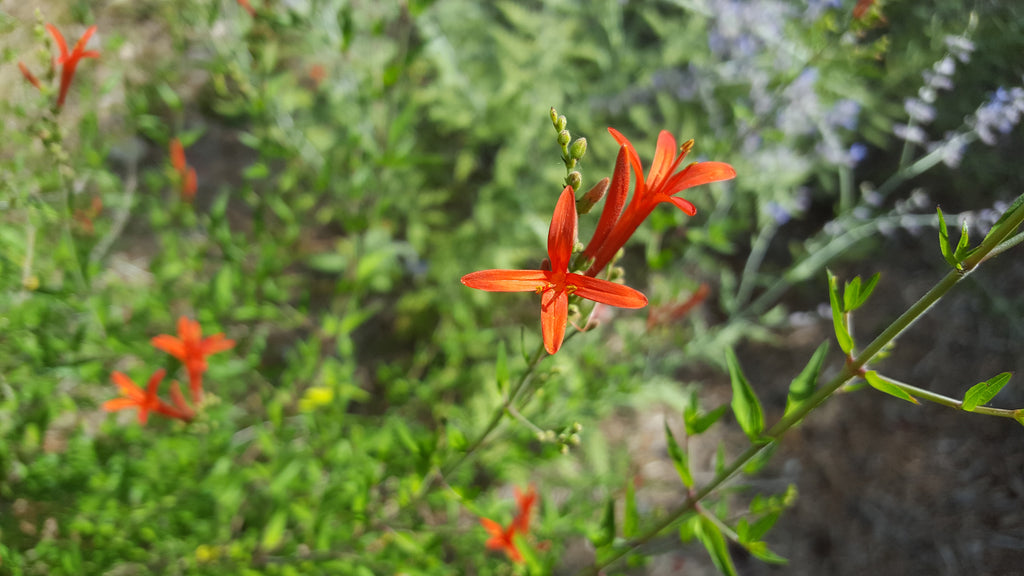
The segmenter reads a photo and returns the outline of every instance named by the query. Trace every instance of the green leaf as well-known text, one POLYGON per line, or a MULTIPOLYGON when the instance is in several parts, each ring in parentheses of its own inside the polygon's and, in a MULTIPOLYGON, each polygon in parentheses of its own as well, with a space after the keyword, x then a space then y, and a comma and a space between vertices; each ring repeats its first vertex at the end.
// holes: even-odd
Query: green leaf
POLYGON ((510 378, 507 362, 507 353, 504 341, 500 341, 498 345, 495 372, 496 382, 499 392, 503 398, 507 394, 510 378))
POLYGON ((956 248, 953 257, 957 264, 958 269, 959 265, 968 250, 969 239, 968 234, 968 227, 966 219, 962 223, 961 230, 961 234, 956 248))
POLYGON ((880 273, 876 273, 871 278, 860 290, 860 296, 854 308, 858 308, 865 303, 873 292, 880 278, 880 273))
POLYGON ((723 416, 728 408, 728 405, 723 405, 707 413, 702 413, 695 410, 691 417, 684 416, 687 434, 692 436, 701 434, 709 428, 723 416))
POLYGON ((680 541, 683 543, 688 543, 696 536, 700 523, 701 517, 692 512, 688 512, 687 515, 680 525, 679 532, 680 541))
POLYGON ((611 544, 614 540, 616 532, 615 523, 615 504, 613 499, 609 499, 606 504, 605 510, 600 531, 596 537, 592 538, 593 543, 596 548, 600 548, 611 544))
POLYGON ((818 347, 807 364, 802 371, 790 384, 784 415, 787 415, 801 406, 816 390, 817 383, 828 349, 827 340, 818 347))
POLYGON ((747 543, 745 547, 752 555, 767 563, 784 565, 789 563, 786 558, 782 557, 770 550, 765 542, 761 541, 747 543))
POLYGON ((770 512, 751 524, 746 532, 748 542, 761 540, 764 536, 781 516, 781 512, 770 512))
POLYGON ((694 484, 694 480, 688 466, 688 456, 680 447, 666 421, 664 426, 668 447, 668 451, 683 484, 688 488, 692 488, 694 484))
POLYGON ((284 510, 275 512, 264 529, 260 547, 268 551, 276 549, 282 542, 286 526, 287 518, 286 512, 284 510))
POLYGON ((762 408, 752 388, 743 373, 734 352, 729 347, 726 351, 726 357, 733 393, 731 405, 738 423, 751 440, 757 440, 764 428, 764 417, 762 408))
POLYGON ((1010 380, 1012 373, 1004 372, 971 387, 965 394, 962 406, 963 411, 973 411, 976 407, 984 405, 993 399, 1010 380))
MULTIPOLYGON (((986 241, 991 236, 1001 230, 1002 226, 1008 217, 1022 204, 1024 204, 1024 194, 1021 194, 1000 216, 989 231, 985 238, 986 241)), ((1005 233, 1005 236, 1009 236, 1012 231, 1005 233)))
POLYGON ((717 525, 712 520, 700 515, 700 521, 697 526, 696 533, 698 540, 702 543, 709 553, 713 562, 718 570, 723 574, 730 576, 737 576, 736 570, 730 557, 725 539, 717 525))
POLYGON ((834 331, 838 342, 844 354, 850 354, 853 349, 853 339, 848 330, 838 297, 837 278, 829 271, 827 271, 829 295, 834 327, 834 331))
POLYGON ((632 477, 627 484, 626 489, 622 531, 625 538, 631 538, 638 533, 638 517, 635 494, 635 487, 632 477))
POLYGON ((880 391, 891 395, 895 397, 916 404, 920 404, 917 400, 907 392, 890 381, 881 376, 875 371, 867 371, 864 375, 865 380, 874 388, 880 391))
POLYGON ((939 241, 941 253, 949 265, 957 269, 957 262, 950 248, 948 231, 945 219, 940 207, 937 211, 939 219, 939 241))
POLYGON ((843 294, 844 305, 843 309, 848 312, 849 312, 855 309, 860 296, 861 284, 861 280, 859 276, 855 276, 853 280, 845 284, 843 294))

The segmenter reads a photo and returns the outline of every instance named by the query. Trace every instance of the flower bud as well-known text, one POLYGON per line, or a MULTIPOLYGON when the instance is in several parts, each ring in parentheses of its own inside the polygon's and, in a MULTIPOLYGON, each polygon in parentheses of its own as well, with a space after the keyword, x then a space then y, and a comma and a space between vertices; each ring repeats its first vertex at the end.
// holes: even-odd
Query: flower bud
POLYGON ((551 107, 549 112, 552 123, 558 131, 558 115, 556 109, 553 107, 551 107))
POLYGON ((571 144, 570 151, 570 155, 572 158, 577 160, 582 159, 586 152, 587 148, 587 141, 585 137, 580 137, 571 144))
POLYGON ((565 130, 567 124, 567 120, 564 115, 560 115, 557 119, 555 125, 555 129, 560 131, 565 130))
POLYGON ((558 135, 557 140, 560 145, 564 147, 568 145, 571 139, 571 136, 568 130, 562 129, 558 135))
POLYGON ((589 213, 593 206, 603 199, 609 187, 609 178, 605 177, 596 184, 578 200, 576 206, 578 214, 585 214, 589 213))
POLYGON ((566 180, 568 185, 572 186, 574 190, 578 190, 582 183, 582 178, 580 172, 576 171, 571 171, 568 176, 566 180))

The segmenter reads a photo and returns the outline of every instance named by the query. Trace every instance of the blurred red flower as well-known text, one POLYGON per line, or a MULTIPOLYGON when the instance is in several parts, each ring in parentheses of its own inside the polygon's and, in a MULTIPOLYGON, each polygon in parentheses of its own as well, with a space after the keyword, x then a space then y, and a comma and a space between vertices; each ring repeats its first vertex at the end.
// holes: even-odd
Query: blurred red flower
POLYGON ((568 297, 574 294, 597 302, 624 308, 641 308, 647 304, 647 298, 640 292, 622 285, 569 272, 568 268, 577 235, 577 217, 573 187, 567 186, 563 191, 556 206, 549 230, 548 247, 550 270, 484 270, 465 275, 461 280, 463 284, 472 288, 495 292, 535 291, 542 296, 541 307, 542 332, 545 348, 550 355, 558 352, 564 338, 568 316, 568 297))
POLYGON ((238 4, 248 12, 250 16, 255 17, 256 15, 255 9, 251 6, 249 0, 237 0, 238 4))
POLYGON ((533 507, 537 499, 537 495, 532 485, 524 495, 516 487, 515 494, 518 510, 511 523, 507 528, 503 528, 499 523, 487 518, 480 518, 481 523, 488 532, 490 537, 485 544, 488 549, 495 550, 503 550, 513 562, 520 563, 524 561, 523 556, 514 543, 514 536, 517 532, 523 536, 527 535, 533 507))
POLYGON ((111 412, 134 408, 138 409, 138 419, 141 426, 147 423, 149 412, 156 412, 172 418, 187 420, 191 419, 191 413, 177 409, 161 401, 157 395, 158 388, 165 374, 165 370, 160 369, 151 376, 148 382, 146 391, 141 390, 126 374, 116 371, 112 373, 112 380, 117 385, 124 397, 110 400, 103 404, 104 410, 111 412))
POLYGON ((96 51, 85 51, 85 47, 89 40, 96 30, 96 26, 89 27, 75 45, 73 50, 69 53, 64 37, 52 24, 47 24, 46 28, 56 43, 60 51, 60 55, 55 62, 61 66, 61 78, 57 106, 58 110, 63 106, 69 88, 73 80, 77 65, 82 58, 99 58, 100 54, 96 51))
POLYGON ((201 401, 202 393, 202 377, 208 367, 206 357, 213 354, 230 349, 236 344, 233 340, 225 339, 222 332, 203 339, 200 324, 185 317, 180 317, 178 323, 178 337, 167 335, 158 335, 150 340, 153 346, 175 357, 185 365, 188 374, 191 394, 193 402, 197 404, 201 401))
POLYGON ((182 198, 189 203, 193 200, 197 190, 197 177, 195 169, 187 164, 183 147, 179 139, 175 138, 170 141, 170 153, 171 163, 174 169, 179 175, 182 198))

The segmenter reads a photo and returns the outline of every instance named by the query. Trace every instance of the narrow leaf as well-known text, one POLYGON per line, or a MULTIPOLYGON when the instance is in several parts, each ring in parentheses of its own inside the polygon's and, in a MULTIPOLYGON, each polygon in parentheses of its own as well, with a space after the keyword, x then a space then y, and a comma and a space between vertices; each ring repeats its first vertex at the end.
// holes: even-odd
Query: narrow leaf
POLYGON ((495 371, 496 383, 500 394, 505 397, 507 393, 510 377, 507 362, 507 353, 504 341, 500 341, 498 346, 495 371))
POLYGON ((729 371, 733 394, 731 405, 735 416, 741 427, 751 440, 757 440, 764 428, 764 417, 761 405, 748 381, 742 371, 734 352, 729 347, 726 351, 726 358, 729 371))
MULTIPOLYGON (((1006 219, 1022 204, 1024 204, 1024 194, 1021 194, 999 217, 986 236, 986 240, 991 236, 1001 230, 1006 219)), ((1009 236, 1010 233, 1006 233, 1005 236, 1009 236)))
POLYGON ((853 340, 846 325, 843 315, 843 311, 840 305, 836 277, 829 271, 827 271, 830 303, 833 318, 834 330, 837 340, 844 354, 850 354, 853 348, 853 340))
POLYGON ((686 427, 688 435, 698 435, 705 431, 722 417, 729 406, 723 405, 707 413, 697 413, 693 418, 686 421, 686 427))
POLYGON ((880 278, 880 273, 875 273, 872 277, 861 289, 859 299, 854 308, 858 308, 866 302, 875 288, 880 278))
POLYGON ((694 480, 688 466, 688 456, 680 447, 666 421, 664 425, 669 454, 673 462, 681 480, 688 489, 694 487, 694 480))
POLYGON ((864 376, 865 380, 874 388, 880 391, 891 395, 895 397, 916 404, 920 404, 917 400, 907 392, 895 384, 881 376, 875 371, 867 371, 864 376))
POLYGON ((696 536, 705 547, 709 553, 713 562, 718 570, 723 574, 730 576, 737 576, 737 573, 729 554, 725 538, 715 523, 706 517, 701 516, 696 532, 696 536))
POLYGON ((287 515, 285 511, 277 511, 271 517, 264 530, 261 542, 261 547, 267 551, 271 551, 277 548, 282 542, 285 531, 287 519, 287 515))
POLYGON ((692 512, 688 512, 680 524, 679 533, 680 541, 685 544, 689 542, 695 537, 699 527, 701 517, 692 512))
POLYGON ((967 220, 962 221, 961 234, 953 256, 959 268, 959 262, 961 262, 967 251, 969 242, 967 220))
POLYGON ((939 241, 941 253, 950 266, 957 268, 957 263, 950 248, 948 231, 944 216, 940 208, 937 208, 937 211, 939 219, 939 241))
POLYGON ((818 380, 828 349, 828 341, 821 344, 814 353, 808 363, 797 377, 790 384, 785 412, 786 416, 801 406, 816 390, 818 380))
POLYGON ((594 547, 600 548, 611 544, 614 540, 616 532, 615 523, 615 509, 614 500, 609 498, 606 504, 600 532, 593 540, 594 547))
POLYGON ((1004 372, 973 386, 966 392, 963 402, 962 409, 966 411, 972 411, 977 407, 986 404, 993 399, 1010 380, 1012 373, 1004 372))
POLYGON ((626 487, 623 524, 622 530, 624 538, 631 538, 637 533, 638 521, 638 517, 635 494, 635 486, 632 477, 626 487))
POLYGON ((788 560, 772 551, 768 548, 766 543, 762 541, 748 543, 745 547, 752 555, 763 561, 768 563, 781 565, 788 564, 788 560))
POLYGON ((859 276, 855 276, 853 280, 845 284, 843 295, 844 306, 844 310, 848 312, 854 310, 860 298, 861 284, 861 280, 859 276))

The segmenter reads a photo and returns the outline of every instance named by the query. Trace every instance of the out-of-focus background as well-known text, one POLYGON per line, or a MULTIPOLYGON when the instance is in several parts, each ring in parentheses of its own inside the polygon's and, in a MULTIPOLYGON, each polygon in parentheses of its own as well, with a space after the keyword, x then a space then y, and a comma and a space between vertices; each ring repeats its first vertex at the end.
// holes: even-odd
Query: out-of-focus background
MULTIPOLYGON (((788 386, 822 341, 832 341, 824 376, 841 368, 828 305, 826 266, 845 280, 882 273, 875 295, 854 317, 858 343, 866 343, 949 270, 937 246, 936 206, 941 206, 955 242, 962 221, 976 242, 1024 187, 1020 119, 1024 111, 1024 12, 1016 1, 694 0, 690 1, 230 0, 19 2, 0 1, 2 136, 0 140, 0 574, 512 574, 516 569, 500 554, 486 552, 478 517, 511 518, 511 486, 535 485, 542 498, 529 543, 538 564, 568 575, 592 561, 607 501, 621 514, 626 484, 634 483, 640 520, 652 518, 685 496, 667 452, 663 422, 681 430, 681 412, 696 401, 709 410, 730 401, 724 351, 732 346, 772 422, 783 414, 788 386), (500 348, 513 375, 540 340, 535 296, 471 291, 457 281, 465 273, 488 268, 536 268, 544 258, 548 222, 566 174, 548 114, 552 105, 589 144, 580 166, 584 191, 611 172, 617 150, 609 125, 628 136, 648 167, 660 129, 696 142, 691 158, 732 163, 738 178, 682 193, 699 208, 693 219, 668 205, 657 208, 624 251, 625 282, 650 297, 648 310, 614 312, 542 365, 540 391, 442 487, 421 493, 435 469, 459 457, 502 401, 495 383, 500 348), (107 414, 100 405, 118 394, 109 374, 121 370, 141 384, 159 367, 183 382, 185 371, 148 341, 173 332, 179 315, 196 318, 207 335, 223 331, 237 345, 208 359, 206 404, 190 425, 154 417, 142 428, 131 413, 107 414), (44 23, 53 23, 73 45, 90 24, 98 28, 87 47, 101 56, 80 60, 63 109, 53 115, 60 69, 44 23), (176 137, 198 177, 195 199, 184 199, 167 150, 176 137), (18 62, 40 78, 42 93, 23 79, 18 62), (692 310, 679 305, 707 293, 692 310)), ((1016 422, 903 402, 867 388, 837 395, 788 436, 761 471, 736 480, 714 505, 743 507, 755 495, 799 494, 764 539, 789 565, 766 565, 736 545, 729 548, 740 574, 1015 574, 1024 562, 1024 431, 1016 422)), ((986 264, 905 335, 875 370, 958 399, 969 386, 1022 366, 1024 267, 1016 248, 986 264)), ((672 532, 608 574, 715 574, 704 548, 672 532)), ((747 440, 730 416, 687 443, 697 483, 713 476, 716 450, 737 454, 747 440)), ((1024 394, 1013 380, 993 405, 1024 408, 1024 394)), ((593 230, 598 210, 581 218, 581 239, 593 230)))

